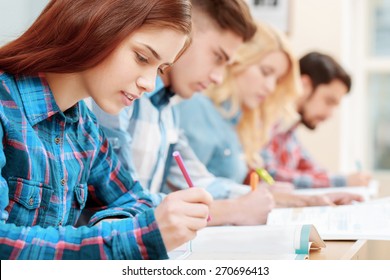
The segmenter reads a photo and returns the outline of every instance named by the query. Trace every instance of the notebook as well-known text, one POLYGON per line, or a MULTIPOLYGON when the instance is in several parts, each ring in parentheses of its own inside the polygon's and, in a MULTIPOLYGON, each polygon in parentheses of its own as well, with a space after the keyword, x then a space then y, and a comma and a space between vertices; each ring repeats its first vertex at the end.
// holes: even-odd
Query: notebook
POLYGON ((382 198, 362 203, 358 203, 350 205, 334 206, 307 207, 297 208, 282 208, 274 209, 268 214, 267 224, 273 226, 277 225, 282 226, 293 225, 305 223, 313 224, 317 229, 319 233, 324 240, 355 240, 359 239, 382 240, 390 240, 390 198, 382 198))
POLYGON ((169 253, 170 259, 215 259, 219 260, 224 259, 260 259, 272 260, 287 259, 307 259, 310 250, 317 250, 326 246, 314 226, 308 224, 306 225, 274 226, 229 226, 207 227, 199 231, 195 239, 169 253))

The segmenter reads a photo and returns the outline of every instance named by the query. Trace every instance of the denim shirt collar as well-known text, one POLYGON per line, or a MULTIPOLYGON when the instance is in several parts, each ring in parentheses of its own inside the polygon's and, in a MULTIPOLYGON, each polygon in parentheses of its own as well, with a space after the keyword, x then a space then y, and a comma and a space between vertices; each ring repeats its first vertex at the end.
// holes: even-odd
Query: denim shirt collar
MULTIPOLYGON (((236 126, 239 122, 242 116, 242 111, 240 110, 238 110, 238 112, 232 116, 226 119, 233 125, 236 126)), ((221 105, 222 109, 228 111, 231 109, 232 105, 231 101, 229 100, 225 100, 221 105)))

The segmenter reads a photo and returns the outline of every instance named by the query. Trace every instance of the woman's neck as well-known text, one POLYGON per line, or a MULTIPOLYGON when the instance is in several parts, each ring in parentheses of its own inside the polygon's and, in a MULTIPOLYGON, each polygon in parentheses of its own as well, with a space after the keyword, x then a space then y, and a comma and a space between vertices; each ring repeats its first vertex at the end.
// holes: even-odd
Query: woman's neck
POLYGON ((78 74, 72 73, 45 73, 45 76, 52 92, 55 100, 58 106, 61 110, 63 112, 75 105, 78 102, 88 96, 87 92, 78 74))

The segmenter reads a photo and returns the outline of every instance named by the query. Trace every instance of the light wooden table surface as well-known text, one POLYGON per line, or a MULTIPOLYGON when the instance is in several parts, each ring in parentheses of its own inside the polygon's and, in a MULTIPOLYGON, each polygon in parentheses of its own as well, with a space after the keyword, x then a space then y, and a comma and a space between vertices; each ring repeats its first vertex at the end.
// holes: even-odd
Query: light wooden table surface
POLYGON ((309 257, 310 260, 347 260, 366 259, 368 258, 367 249, 367 240, 356 240, 354 241, 325 241, 327 247, 317 251, 311 251, 309 257))

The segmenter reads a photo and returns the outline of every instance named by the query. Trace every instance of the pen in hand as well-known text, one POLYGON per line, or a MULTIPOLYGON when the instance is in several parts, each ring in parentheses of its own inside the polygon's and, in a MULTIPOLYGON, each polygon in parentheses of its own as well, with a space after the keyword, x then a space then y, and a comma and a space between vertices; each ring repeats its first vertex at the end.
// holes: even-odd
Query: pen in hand
POLYGON ((194 187, 193 183, 190 177, 184 164, 184 162, 179 152, 178 151, 174 151, 172 155, 175 159, 185 179, 187 183, 190 188, 194 187))
POLYGON ((250 183, 251 189, 252 191, 256 190, 257 186, 259 182, 259 175, 255 172, 251 172, 250 177, 250 183))
MULTIPOLYGON (((194 187, 193 183, 190 177, 184 164, 184 162, 179 152, 178 151, 174 151, 172 155, 176 161, 187 183, 190 188, 194 187)), ((210 215, 209 217, 208 215, 207 221, 209 222, 211 219, 210 215)))
POLYGON ((258 168, 255 170, 256 172, 262 179, 263 180, 268 184, 271 185, 275 184, 275 182, 271 175, 263 168, 258 168))

